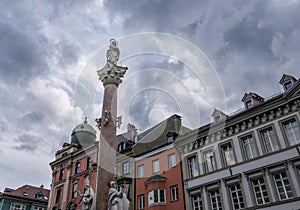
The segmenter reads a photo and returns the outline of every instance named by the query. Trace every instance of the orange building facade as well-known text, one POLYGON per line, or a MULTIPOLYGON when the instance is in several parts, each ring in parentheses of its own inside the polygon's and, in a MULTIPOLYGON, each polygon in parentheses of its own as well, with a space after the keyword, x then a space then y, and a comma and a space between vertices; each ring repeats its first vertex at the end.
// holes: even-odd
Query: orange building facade
POLYGON ((166 210, 170 209, 175 210, 180 210, 184 209, 184 199, 180 161, 180 157, 176 149, 172 143, 167 145, 154 150, 154 151, 145 154, 135 158, 136 183, 135 208, 137 210, 158 210, 162 209, 166 210))

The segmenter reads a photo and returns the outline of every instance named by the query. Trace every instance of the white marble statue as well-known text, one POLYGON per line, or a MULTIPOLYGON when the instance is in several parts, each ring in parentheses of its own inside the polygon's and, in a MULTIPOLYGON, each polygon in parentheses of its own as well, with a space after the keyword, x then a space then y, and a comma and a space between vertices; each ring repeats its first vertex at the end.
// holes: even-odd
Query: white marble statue
POLYGON ((116 40, 115 39, 111 39, 110 42, 109 49, 108 49, 106 54, 107 60, 112 62, 112 63, 116 65, 118 60, 119 60, 120 52, 120 51, 117 45, 118 45, 116 40))
POLYGON ((94 210, 95 208, 95 201, 94 203, 95 199, 94 200, 95 196, 93 189, 91 187, 87 186, 84 193, 81 196, 80 206, 80 210, 94 210))
POLYGON ((118 192, 116 188, 116 184, 113 180, 110 184, 110 187, 108 195, 108 210, 128 210, 129 208, 129 201, 126 196, 124 189, 121 186, 119 191, 118 192))

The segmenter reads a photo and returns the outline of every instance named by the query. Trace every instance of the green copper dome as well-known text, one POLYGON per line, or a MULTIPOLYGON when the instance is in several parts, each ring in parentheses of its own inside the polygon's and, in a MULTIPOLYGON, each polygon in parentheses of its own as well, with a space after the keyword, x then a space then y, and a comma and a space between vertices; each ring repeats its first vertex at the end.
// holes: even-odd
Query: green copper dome
POLYGON ((83 123, 76 126, 72 131, 72 133, 81 131, 85 132, 89 132, 94 134, 95 135, 96 135, 96 131, 89 123, 88 125, 87 119, 86 117, 83 123))
POLYGON ((81 145, 79 146, 85 147, 95 142, 96 136, 96 130, 87 122, 87 118, 86 117, 83 123, 78 125, 72 130, 71 137, 71 143, 75 143, 81 145))

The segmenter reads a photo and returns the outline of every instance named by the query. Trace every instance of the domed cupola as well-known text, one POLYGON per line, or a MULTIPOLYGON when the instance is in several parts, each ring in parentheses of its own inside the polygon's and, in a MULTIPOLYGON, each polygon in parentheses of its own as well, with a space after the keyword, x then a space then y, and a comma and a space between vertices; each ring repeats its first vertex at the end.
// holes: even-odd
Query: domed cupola
POLYGON ((72 130, 71 137, 71 144, 74 143, 75 143, 81 146, 82 147, 86 147, 94 143, 96 138, 96 130, 87 122, 87 118, 86 117, 83 123, 78 125, 72 130))

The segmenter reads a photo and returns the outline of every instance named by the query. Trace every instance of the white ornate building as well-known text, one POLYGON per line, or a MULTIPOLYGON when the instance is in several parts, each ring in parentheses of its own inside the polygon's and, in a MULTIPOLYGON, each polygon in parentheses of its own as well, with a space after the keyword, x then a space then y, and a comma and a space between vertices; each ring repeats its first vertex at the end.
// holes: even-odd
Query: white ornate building
POLYGON ((280 81, 284 91, 268 99, 263 98, 256 93, 246 93, 242 100, 245 106, 244 110, 230 116, 217 109, 212 112, 213 122, 203 126, 181 137, 176 141, 176 145, 180 152, 182 160, 183 176, 186 209, 193 210, 205 210, 210 209, 214 210, 245 209, 266 209, 270 210, 281 209, 289 210, 300 209, 300 129, 299 125, 300 113, 300 80, 288 75, 283 75, 280 81))

